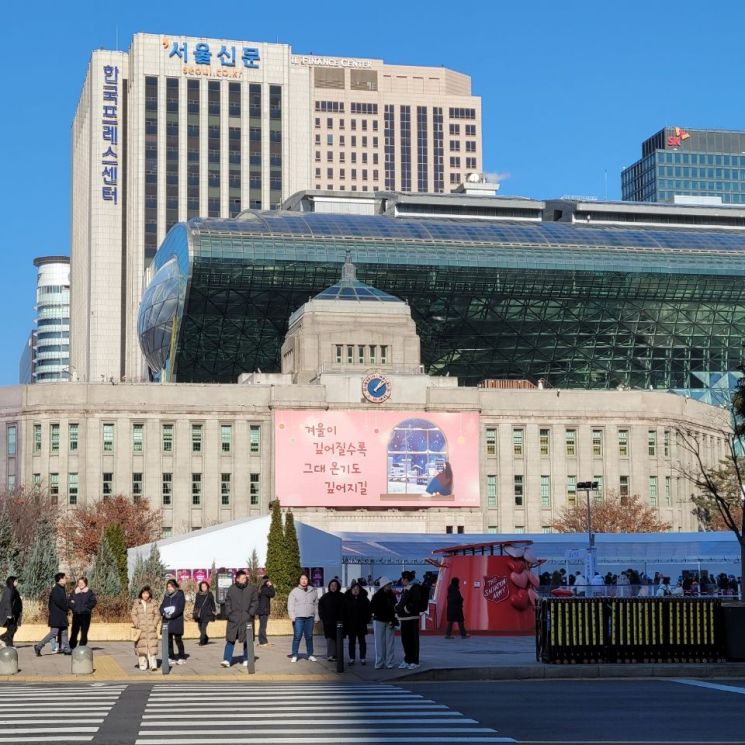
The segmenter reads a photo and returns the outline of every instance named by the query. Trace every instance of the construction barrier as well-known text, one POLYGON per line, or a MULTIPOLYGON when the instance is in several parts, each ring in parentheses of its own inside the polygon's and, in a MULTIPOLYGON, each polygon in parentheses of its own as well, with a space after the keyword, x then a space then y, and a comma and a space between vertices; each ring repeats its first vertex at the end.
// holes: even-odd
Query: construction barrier
POLYGON ((539 600, 536 609, 536 652, 538 661, 561 664, 594 663, 710 662, 724 660, 726 644, 720 598, 664 598, 552 598, 539 600))

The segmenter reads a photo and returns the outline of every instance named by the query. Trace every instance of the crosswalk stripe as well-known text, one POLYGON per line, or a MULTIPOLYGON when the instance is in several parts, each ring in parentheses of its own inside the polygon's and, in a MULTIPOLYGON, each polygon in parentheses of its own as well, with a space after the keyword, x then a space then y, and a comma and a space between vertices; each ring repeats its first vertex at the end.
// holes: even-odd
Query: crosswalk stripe
MULTIPOLYGON (((460 737, 445 736, 434 739, 430 736, 424 737, 415 736, 373 737, 339 737, 334 735, 333 743, 354 744, 360 744, 369 743, 377 745, 384 743, 390 743, 394 745, 404 745, 408 743, 425 743, 429 745, 436 743, 466 743, 470 745, 476 743, 512 743, 517 742, 512 738, 494 736, 460 737)), ((191 738, 143 739, 139 738, 135 741, 136 745, 214 745, 216 740, 214 736, 210 738, 191 738)), ((296 738, 289 738, 281 737, 262 737, 261 743, 268 745, 329 745, 329 737, 313 737, 303 736, 296 738)), ((256 745, 256 739, 244 737, 243 738, 219 739, 223 745, 256 745)))
MULTIPOLYGON (((34 718, 28 718, 28 714, 23 714, 26 719, 20 718, 13 718, 5 717, 0 720, 0 725, 30 725, 42 723, 48 724, 51 722, 46 722, 35 715, 34 718)), ((79 721, 91 724, 102 724, 105 718, 91 718, 87 717, 79 721)), ((54 717, 47 717, 56 721, 60 720, 58 715, 54 717)))
POLYGON ((51 742, 55 743, 62 742, 89 742, 93 740, 93 736, 74 736, 45 735, 39 736, 11 737, 13 738, 0 737, 0 743, 22 743, 45 742, 51 742))
MULTIPOLYGON (((396 718, 383 721, 362 717, 358 717, 353 720, 353 724, 358 725, 368 724, 373 725, 422 725, 431 727, 436 725, 429 719, 425 718, 407 717, 399 718, 397 713, 396 718)), ((291 731, 284 728, 287 725, 295 726, 350 725, 350 719, 327 719, 320 717, 288 721, 283 717, 283 731, 291 731)), ((143 721, 143 726, 154 727, 171 727, 178 728, 184 726, 183 717, 176 719, 168 720, 143 721)), ((271 721, 258 722, 253 719, 246 720, 245 724, 252 726, 252 732, 256 731, 253 727, 269 724, 276 724, 276 713, 263 718, 271 721)), ((457 724, 479 724, 476 720, 464 718, 457 718, 457 724)), ((241 724, 240 720, 228 723, 232 726, 241 724)), ((225 730, 220 730, 221 734, 225 734, 225 730)), ((348 732, 355 730, 344 729, 348 732)))
MULTIPOLYGON (((324 716, 330 716, 342 718, 346 721, 350 719, 357 719, 362 716, 383 718, 388 717, 414 717, 426 714, 426 718, 439 717, 450 718, 463 716, 457 712, 451 710, 443 711, 426 711, 405 709, 401 710, 391 710, 391 706, 379 711, 360 710, 356 708, 347 712, 335 711, 326 715, 322 713, 313 713, 313 722, 321 721, 324 716)), ((277 712, 265 713, 236 713, 234 708, 220 713, 220 719, 269 719, 276 720, 277 712)), ((297 724, 297 720, 308 716, 308 713, 282 713, 282 720, 297 724)), ((179 720, 186 719, 203 719, 205 714, 199 713, 180 712, 176 715, 179 720)), ((166 715, 162 713, 144 713, 143 720, 161 721, 166 715)))

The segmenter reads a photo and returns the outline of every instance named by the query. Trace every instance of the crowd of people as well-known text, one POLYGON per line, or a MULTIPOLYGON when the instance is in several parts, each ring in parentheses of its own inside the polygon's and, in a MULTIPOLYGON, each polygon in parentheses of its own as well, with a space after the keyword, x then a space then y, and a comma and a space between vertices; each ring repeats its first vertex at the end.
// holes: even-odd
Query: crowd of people
POLYGON ((569 573, 562 567, 552 572, 545 571, 540 576, 540 586, 543 594, 586 596, 645 597, 683 596, 688 597, 713 596, 734 597, 740 595, 741 581, 732 574, 721 573, 717 575, 712 574, 705 570, 698 572, 686 571, 673 582, 670 576, 657 571, 652 577, 631 567, 617 574, 609 571, 604 575, 596 571, 589 580, 581 571, 569 573))
MULTIPOLYGON (((315 662, 313 631, 315 624, 320 621, 326 643, 326 659, 333 662, 346 653, 347 664, 367 664, 369 628, 371 624, 374 643, 374 668, 391 669, 396 665, 396 631, 400 635, 402 654, 399 669, 416 669, 420 666, 419 617, 427 610, 432 589, 428 579, 420 584, 413 571, 403 571, 395 589, 393 580, 383 575, 375 584, 370 595, 365 581, 353 581, 345 592, 338 577, 333 578, 323 594, 311 584, 306 574, 301 574, 296 587, 288 594, 287 607, 293 630, 290 657, 292 663, 299 662, 301 642, 305 642, 305 658, 315 662), (338 646, 341 629, 342 647, 338 646)), ((131 608, 132 639, 140 671, 157 671, 161 633, 165 633, 169 665, 183 665, 187 659, 184 642, 187 597, 175 579, 168 579, 162 601, 158 604, 150 585, 141 588, 131 608)), ((267 624, 276 590, 269 577, 264 576, 257 585, 251 583, 245 570, 239 570, 225 596, 221 614, 226 621, 225 641, 221 666, 228 668, 233 664, 236 643, 244 646, 240 664, 248 665, 248 629, 258 621, 258 645, 268 646, 267 624)), ((58 572, 48 598, 48 633, 32 648, 38 657, 49 643, 53 652, 69 655, 77 645, 87 646, 92 614, 98 601, 85 576, 78 579, 68 595, 66 573, 58 572)), ((23 612, 23 603, 18 587, 18 577, 10 576, 0 599, 0 614, 5 630, 0 636, 0 646, 12 646, 23 612)), ((218 615, 218 606, 208 581, 201 581, 195 594, 191 615, 199 630, 199 647, 209 644, 208 626, 218 615)), ((445 638, 451 639, 455 623, 462 639, 469 636, 464 623, 463 601, 458 578, 453 578, 447 590, 447 624, 445 638)))

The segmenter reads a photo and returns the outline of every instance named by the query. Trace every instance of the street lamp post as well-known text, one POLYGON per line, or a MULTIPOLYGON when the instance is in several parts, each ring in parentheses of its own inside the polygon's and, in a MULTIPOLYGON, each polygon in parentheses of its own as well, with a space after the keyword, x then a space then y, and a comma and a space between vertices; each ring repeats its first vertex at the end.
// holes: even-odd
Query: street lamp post
POLYGON ((590 495, 591 492, 596 492, 598 488, 598 481, 586 481, 577 483, 577 489, 586 491, 587 511, 587 522, 588 544, 586 564, 586 582, 591 585, 595 570, 595 537, 592 528, 592 509, 590 495))

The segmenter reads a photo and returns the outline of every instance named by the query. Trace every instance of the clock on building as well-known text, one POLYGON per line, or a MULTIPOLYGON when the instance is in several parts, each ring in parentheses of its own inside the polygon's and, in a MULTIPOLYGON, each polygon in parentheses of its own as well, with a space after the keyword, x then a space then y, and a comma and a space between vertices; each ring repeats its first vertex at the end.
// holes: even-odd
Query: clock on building
POLYGON ((387 401, 391 394, 391 381, 384 375, 380 373, 371 373, 362 380, 362 395, 369 401, 375 403, 381 403, 387 401))

